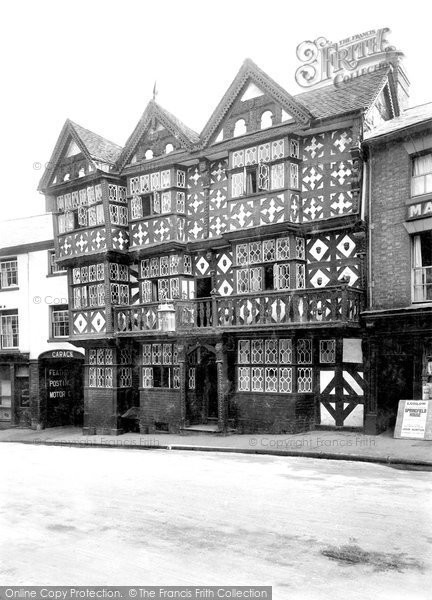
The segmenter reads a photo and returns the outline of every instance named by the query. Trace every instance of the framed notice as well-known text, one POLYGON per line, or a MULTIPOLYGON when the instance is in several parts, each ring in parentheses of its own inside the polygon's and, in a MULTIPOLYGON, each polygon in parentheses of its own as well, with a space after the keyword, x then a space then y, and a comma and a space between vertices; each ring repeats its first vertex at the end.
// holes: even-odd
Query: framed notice
POLYGON ((416 439, 432 440, 432 400, 400 400, 399 403, 397 419, 394 434, 394 438, 416 439))

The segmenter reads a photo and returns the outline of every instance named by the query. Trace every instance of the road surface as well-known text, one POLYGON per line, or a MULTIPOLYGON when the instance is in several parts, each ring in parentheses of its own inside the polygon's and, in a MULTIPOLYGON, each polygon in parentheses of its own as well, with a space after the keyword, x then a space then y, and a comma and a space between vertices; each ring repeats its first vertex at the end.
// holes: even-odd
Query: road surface
POLYGON ((234 454, 147 450, 100 449, 36 446, 2 443, 0 449, 2 469, 0 499, 1 585, 273 585, 273 597, 279 600, 335 598, 405 600, 431 598, 432 582, 432 480, 431 472, 403 471, 377 465, 352 462, 234 454), (344 554, 337 560, 322 553, 348 547, 371 558, 371 564, 352 564, 344 554))

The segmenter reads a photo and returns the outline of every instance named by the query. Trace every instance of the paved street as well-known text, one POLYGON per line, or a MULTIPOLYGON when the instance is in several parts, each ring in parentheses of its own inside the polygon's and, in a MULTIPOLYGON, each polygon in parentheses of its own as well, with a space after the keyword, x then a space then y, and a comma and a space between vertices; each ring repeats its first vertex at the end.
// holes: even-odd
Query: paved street
POLYGON ((172 451, 146 451, 35 446, 4 443, 0 445, 2 466, 1 501, 1 556, 0 585, 36 585, 102 585, 272 585, 277 600, 334 598, 427 599, 432 588, 432 480, 430 472, 396 470, 381 465, 297 458, 172 451), (353 564, 346 561, 346 551, 338 560, 325 556, 344 546, 370 557, 372 564, 353 564))

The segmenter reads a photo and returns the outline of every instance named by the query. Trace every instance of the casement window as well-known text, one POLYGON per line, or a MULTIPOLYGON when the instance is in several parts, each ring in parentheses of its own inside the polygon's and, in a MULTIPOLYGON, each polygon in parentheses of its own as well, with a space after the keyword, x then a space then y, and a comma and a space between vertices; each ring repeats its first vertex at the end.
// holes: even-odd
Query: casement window
POLYGON ((67 305, 57 305, 51 307, 51 338, 64 338, 69 336, 69 314, 67 305))
POLYGON ((319 345, 319 357, 320 363, 325 364, 331 364, 335 363, 336 359, 336 339, 327 339, 325 340, 320 340, 319 345))
POLYGON ((109 204, 110 218, 110 223, 118 225, 128 225, 128 216, 127 207, 119 205, 113 204, 109 204))
POLYGON ((182 273, 188 275, 192 275, 192 260, 190 255, 181 256, 176 254, 165 256, 155 257, 148 259, 143 259, 140 264, 140 277, 143 279, 140 284, 141 300, 142 303, 156 302, 182 298, 189 299, 195 297, 195 281, 176 277, 172 277, 182 273))
POLYGON ((0 260, 0 290, 9 289, 18 287, 18 267, 17 258, 14 257, 0 260))
POLYGON ((278 163, 271 166, 271 190, 279 189, 284 187, 285 178, 284 175, 285 163, 278 163))
POLYGON ((18 348, 19 344, 19 333, 18 310, 9 310, 5 311, 0 311, 0 349, 7 349, 18 348))
POLYGON ((299 158, 299 141, 295 139, 290 139, 290 144, 289 149, 290 147, 289 153, 290 157, 295 158, 299 158))
POLYGON ((312 363, 311 340, 307 339, 300 339, 296 341, 291 339, 252 339, 250 340, 239 340, 238 345, 236 373, 237 371, 237 391, 241 392, 276 393, 312 393, 312 366, 306 366, 312 363))
POLYGON ((272 165, 271 162, 285 158, 285 143, 284 139, 280 139, 268 143, 240 150, 234 151, 231 156, 231 167, 233 171, 231 175, 231 197, 235 198, 260 192, 277 189, 281 189, 285 187, 285 163, 280 163, 272 165), (242 169, 237 172, 236 169, 242 169))
POLYGON ((72 268, 72 289, 73 309, 77 309, 89 307, 101 306, 105 306, 105 284, 97 282, 104 282, 105 271, 104 264, 100 263, 87 266, 72 268), (91 285, 81 285, 89 283, 91 285))
POLYGON ((413 302, 428 302, 432 301, 432 231, 426 231, 414 236, 412 240, 412 298, 413 302))
POLYGON ((234 268, 237 292, 239 294, 250 293, 268 290, 276 290, 303 289, 305 285, 305 265, 294 262, 293 258, 299 259, 299 255, 304 257, 304 239, 302 244, 296 240, 296 257, 291 256, 291 244, 289 236, 274 239, 237 244, 235 248, 235 263, 234 268))
MULTIPOLYGON (((136 195, 131 199, 130 212, 131 220, 134 220, 161 214, 167 214, 172 212, 173 208, 172 197, 172 191, 162 192, 158 192, 156 191, 151 194, 141 195, 143 196, 136 195)), ((177 210, 181 209, 180 213, 185 211, 185 196, 183 192, 181 196, 176 196, 177 205, 176 206, 177 210)))
POLYGON ((142 388, 165 388, 180 389, 180 369, 178 365, 178 353, 176 344, 155 343, 153 344, 142 344, 142 388))
POLYGON ((411 192, 412 196, 420 195, 432 192, 432 152, 424 155, 413 158, 411 192))
POLYGON ((118 364, 117 371, 117 379, 118 387, 125 388, 132 386, 132 368, 130 365, 132 361, 132 355, 129 348, 122 348, 117 350, 117 354, 112 348, 90 348, 88 357, 89 387, 106 388, 113 388, 115 381, 115 358, 117 357, 118 364))
POLYGON ((89 350, 88 360, 89 362, 89 387, 108 388, 113 388, 114 368, 114 354, 113 349, 94 348, 89 350))
MULTIPOLYGON (((101 183, 94 186, 89 186, 73 192, 58 196, 56 200, 58 213, 57 220, 59 234, 61 234, 85 227, 101 225, 105 223, 105 219, 102 201, 103 197, 101 183)), ((122 203, 126 203, 126 187, 114 185, 108 185, 109 198, 122 203)))
POLYGON ((271 189, 278 189, 284 186, 284 165, 281 163, 270 168, 267 164, 262 163, 253 167, 244 167, 242 171, 232 173, 231 182, 231 197, 234 198, 257 193, 264 191, 268 191, 271 183, 271 189))

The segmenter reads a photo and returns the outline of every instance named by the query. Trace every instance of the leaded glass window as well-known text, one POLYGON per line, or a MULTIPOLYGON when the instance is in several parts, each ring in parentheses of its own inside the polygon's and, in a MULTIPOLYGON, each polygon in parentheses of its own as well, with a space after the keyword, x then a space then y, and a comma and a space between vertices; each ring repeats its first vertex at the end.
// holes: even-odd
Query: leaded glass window
POLYGON ((279 364, 292 364, 292 339, 279 339, 279 364))
POLYGON ((298 188, 299 186, 299 182, 298 165, 295 163, 290 163, 290 187, 293 188, 298 188))
POLYGON ((250 363, 250 341, 248 340, 239 340, 238 345, 238 362, 242 364, 246 364, 250 363))
POLYGON ((265 367, 265 392, 278 392, 278 369, 275 367, 265 367))
POLYGON ((248 367, 238 367, 238 391, 249 391, 250 389, 250 368, 248 367))
POLYGON ((299 367, 297 370, 297 387, 298 393, 307 393, 312 392, 312 368, 303 368, 299 367))
POLYGON ((265 144, 258 146, 258 160, 259 162, 263 162, 265 163, 270 161, 271 160, 270 149, 270 143, 265 143, 265 144))
POLYGON ((276 340, 268 339, 266 340, 265 341, 265 363, 271 364, 276 363, 277 363, 278 347, 278 341, 276 340))
POLYGON ((312 339, 298 339, 297 342, 297 360, 298 364, 312 364, 312 339))
POLYGON ((304 289, 305 287, 305 265, 301 264, 297 264, 296 267, 296 288, 299 289, 304 289))
POLYGON ((150 178, 149 174, 145 174, 147 175, 141 175, 140 178, 140 189, 141 193, 148 193, 151 191, 150 186, 150 178))
POLYGON ((336 354, 336 339, 328 339, 326 340, 320 340, 320 362, 324 364, 330 364, 335 362, 336 354))
POLYGON ((232 176, 232 194, 231 194, 233 198, 238 197, 243 195, 245 190, 245 183, 244 172, 240 172, 238 173, 233 173, 232 176))
POLYGON ((239 167, 243 167, 245 163, 244 162, 244 150, 240 150, 233 152, 232 159, 232 167, 234 168, 239 167))
POLYGON ((286 260, 290 258, 290 237, 280 237, 282 238, 277 238, 276 243, 276 260, 286 260))
POLYGON ((284 163, 278 163, 271 166, 271 190, 279 189, 284 187, 284 163))
POLYGON ((251 391, 256 392, 264 392, 264 367, 251 367, 251 391))

